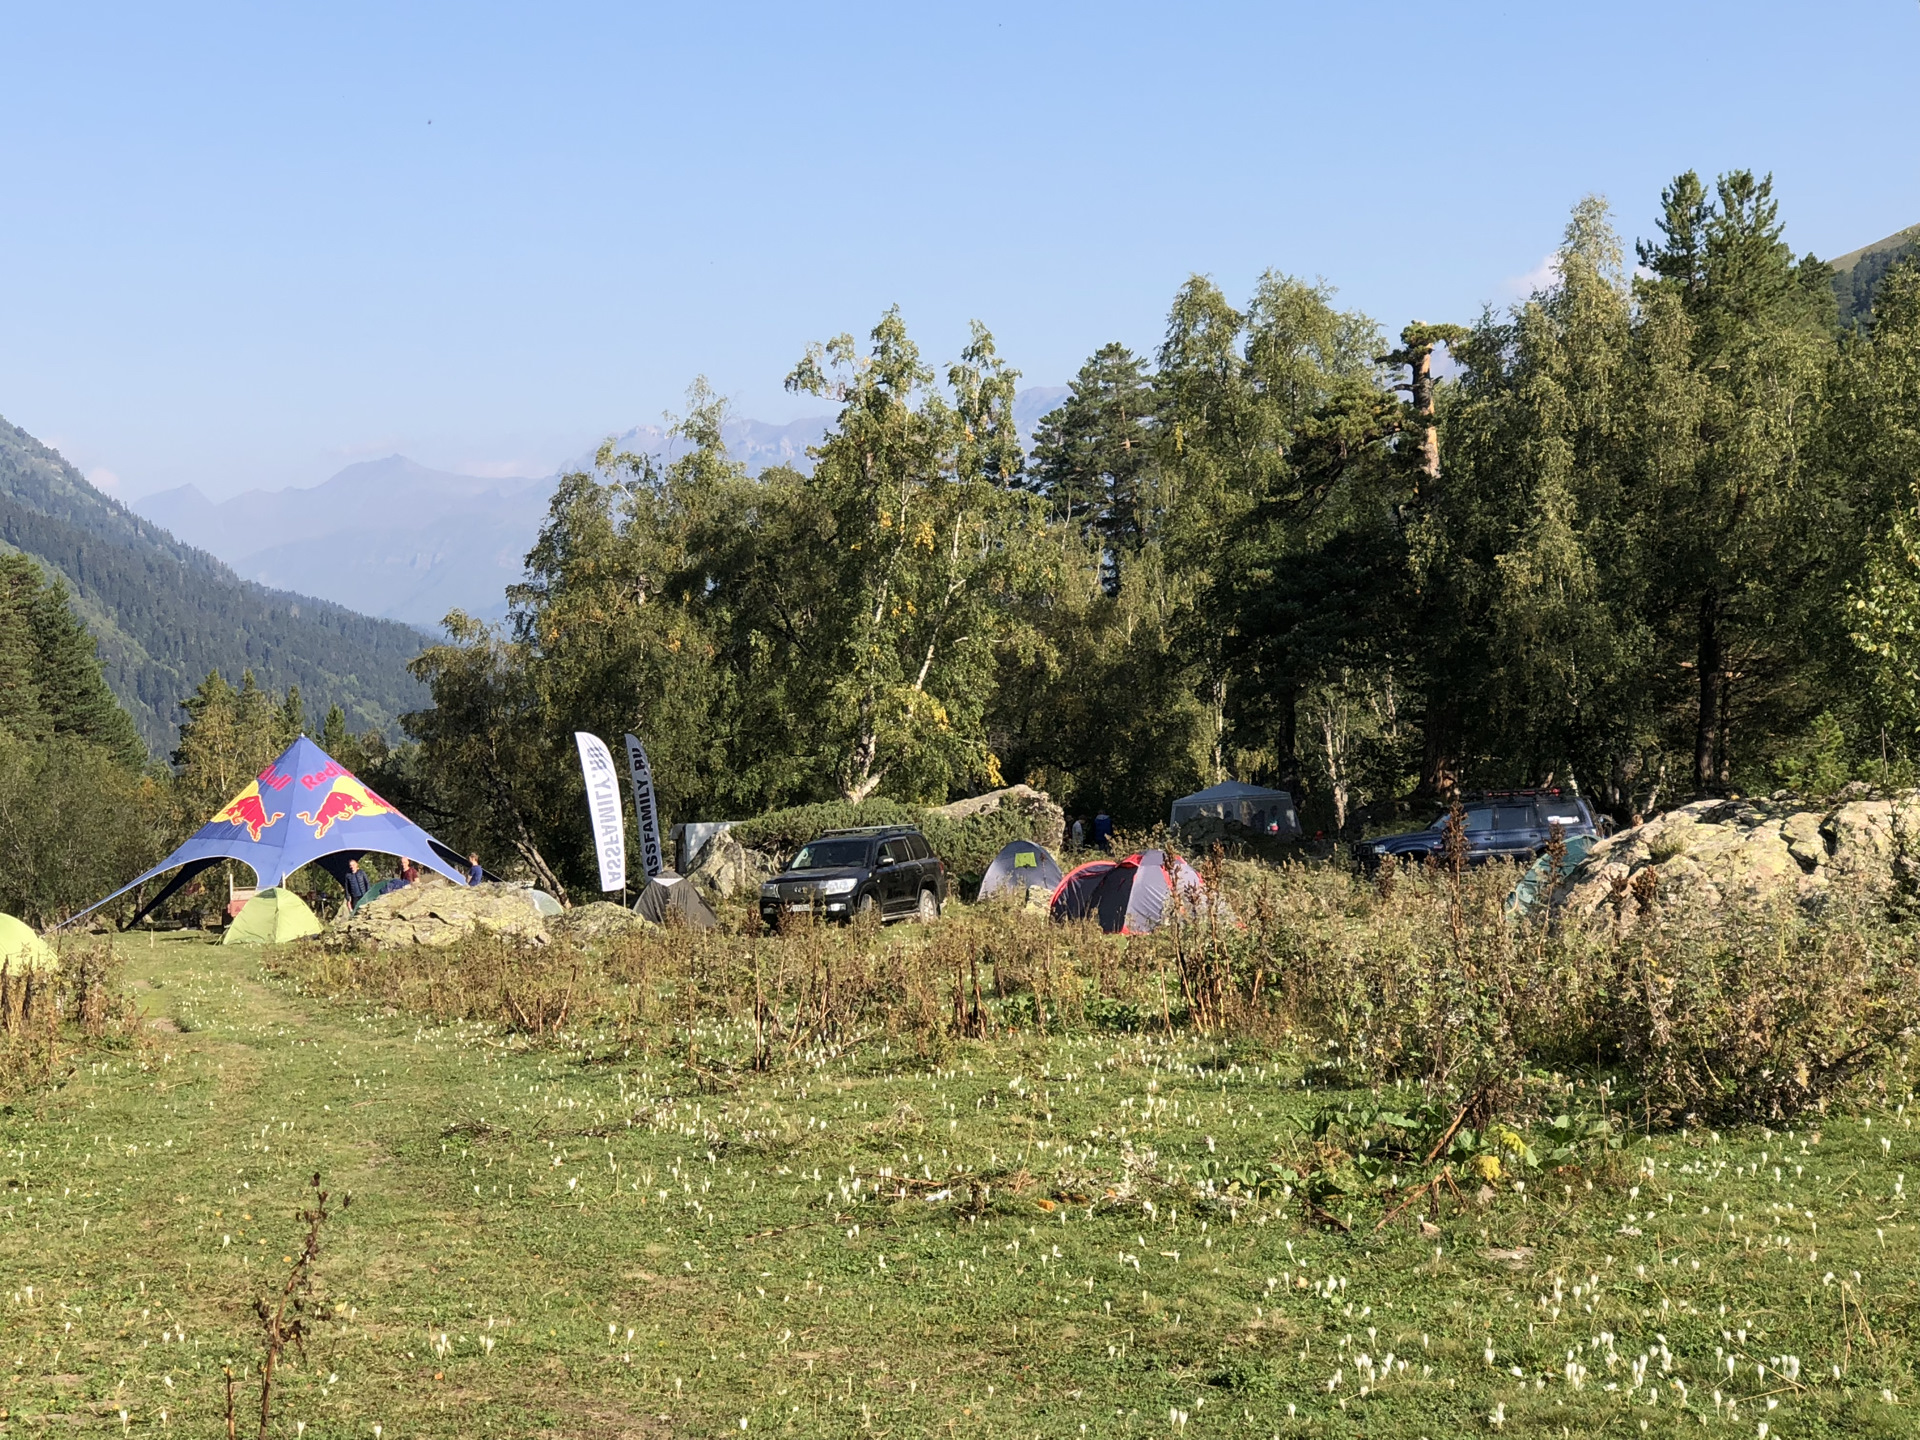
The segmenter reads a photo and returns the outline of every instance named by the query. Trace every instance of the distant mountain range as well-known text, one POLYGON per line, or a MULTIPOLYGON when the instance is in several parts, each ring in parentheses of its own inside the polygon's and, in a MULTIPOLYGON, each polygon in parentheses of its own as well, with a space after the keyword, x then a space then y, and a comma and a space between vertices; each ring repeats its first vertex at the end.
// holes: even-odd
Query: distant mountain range
POLYGON ((136 511, 184 540, 223 558, 246 580, 333 600, 373 615, 434 630, 452 608, 493 616, 503 611, 503 588, 517 578, 552 491, 553 479, 487 479, 435 471, 398 455, 351 465, 314 488, 250 491, 216 504, 191 485, 150 495, 134 502, 136 511))
MULTIPOLYGON (((149 495, 133 505, 140 515, 227 562, 246 580, 329 599, 371 614, 433 630, 454 607, 488 620, 505 614, 505 587, 519 578, 558 477, 490 479, 437 471, 397 455, 352 465, 313 488, 249 492, 215 503, 191 485, 149 495)), ((808 448, 821 441, 832 419, 813 417, 778 425, 752 420, 729 421, 723 431, 730 453, 754 474, 777 464, 809 468, 808 448)), ((685 445, 661 426, 635 426, 615 438, 617 448, 670 461, 685 445)), ((1065 387, 1034 387, 1017 396, 1015 416, 1027 436, 1067 394, 1065 387)), ((593 458, 585 454, 568 469, 588 468, 593 458)))
POLYGON ((242 580, 225 564, 98 492, 66 459, 19 428, 0 420, 0 541, 65 577, 79 612, 98 642, 108 681, 155 755, 166 755, 175 744, 180 702, 215 668, 234 681, 249 668, 262 685, 278 690, 297 684, 315 723, 331 704, 340 703, 354 728, 389 727, 399 714, 425 704, 426 692, 405 670, 422 645, 421 632, 331 603, 242 580))

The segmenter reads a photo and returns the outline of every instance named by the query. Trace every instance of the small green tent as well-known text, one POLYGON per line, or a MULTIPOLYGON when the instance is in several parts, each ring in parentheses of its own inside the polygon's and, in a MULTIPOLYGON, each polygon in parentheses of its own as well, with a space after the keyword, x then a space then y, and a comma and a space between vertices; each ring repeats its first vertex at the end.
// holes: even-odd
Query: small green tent
POLYGON ((275 887, 261 890, 245 904, 229 925, 224 938, 225 944, 279 944, 320 934, 324 928, 307 904, 292 890, 275 887))
POLYGON ((1541 854, 1522 875, 1505 901, 1505 911, 1509 917, 1529 918, 1544 905, 1550 906, 1558 899, 1574 869, 1584 861, 1597 839, 1590 835, 1576 835, 1565 839, 1565 853, 1557 876, 1552 873, 1553 861, 1549 855, 1541 854))
POLYGON ((18 974, 57 968, 57 956, 33 929, 15 917, 0 913, 0 972, 18 974))

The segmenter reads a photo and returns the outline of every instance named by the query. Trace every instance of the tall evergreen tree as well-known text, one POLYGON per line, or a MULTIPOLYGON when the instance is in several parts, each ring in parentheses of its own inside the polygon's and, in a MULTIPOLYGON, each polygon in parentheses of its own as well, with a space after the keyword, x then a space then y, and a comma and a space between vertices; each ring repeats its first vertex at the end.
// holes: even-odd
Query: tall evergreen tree
POLYGON ((1110 594, 1117 593, 1123 557, 1141 545, 1140 486, 1150 455, 1150 429, 1155 397, 1143 361, 1118 342, 1103 346, 1083 365, 1073 381, 1066 402, 1043 418, 1035 433, 1035 451, 1030 471, 1034 487, 1047 501, 1051 516, 1099 540, 1104 552, 1105 583, 1110 594))
POLYGON ((1640 486, 1661 517, 1654 548, 1660 588, 1671 599, 1697 683, 1692 730, 1692 778, 1696 792, 1720 791, 1732 783, 1736 716, 1772 695, 1786 678, 1792 632, 1778 623, 1795 589, 1822 570, 1801 544, 1821 497, 1808 491, 1806 466, 1833 341, 1833 309, 1825 268, 1809 258, 1805 277, 1784 242, 1770 179, 1739 170, 1719 178, 1712 199, 1691 171, 1664 191, 1660 242, 1640 245, 1641 262, 1655 277, 1641 282, 1644 394, 1640 486))
POLYGON ((40 588, 32 608, 36 657, 35 680, 40 703, 53 733, 71 735, 98 746, 129 767, 138 768, 147 759, 147 751, 128 713, 120 706, 105 681, 95 639, 73 611, 65 585, 57 580, 40 588))
POLYGON ((30 558, 17 552, 0 553, 0 729, 21 738, 35 738, 46 729, 37 684, 38 659, 34 643, 34 624, 40 580, 38 569, 30 558))
POLYGON ((13 551, 0 556, 0 728, 26 739, 66 735, 103 749, 119 762, 135 769, 147 758, 132 722, 106 684, 93 636, 73 611, 66 585, 58 578, 46 579, 32 558, 13 551))

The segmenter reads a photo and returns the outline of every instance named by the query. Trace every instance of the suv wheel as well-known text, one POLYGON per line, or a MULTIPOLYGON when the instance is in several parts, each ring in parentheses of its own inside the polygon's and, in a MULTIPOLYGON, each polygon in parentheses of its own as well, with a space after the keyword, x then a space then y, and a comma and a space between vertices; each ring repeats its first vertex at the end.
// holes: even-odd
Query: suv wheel
POLYGON ((878 908, 876 898, 873 892, 869 891, 860 896, 856 905, 857 913, 862 916, 868 916, 874 914, 878 908))
POLYGON ((931 924, 940 918, 941 906, 936 892, 931 887, 920 891, 916 918, 920 924, 931 924))

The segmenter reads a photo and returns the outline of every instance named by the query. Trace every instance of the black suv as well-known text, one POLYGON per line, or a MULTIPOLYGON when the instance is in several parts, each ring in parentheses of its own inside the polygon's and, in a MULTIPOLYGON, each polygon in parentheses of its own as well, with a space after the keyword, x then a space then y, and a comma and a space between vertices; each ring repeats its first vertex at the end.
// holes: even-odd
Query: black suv
POLYGON ((949 890, 946 868, 919 830, 905 825, 829 831, 800 848, 784 870, 760 887, 759 906, 762 919, 772 928, 785 913, 813 911, 837 921, 875 912, 884 920, 913 918, 927 924, 938 918, 949 890))
MULTIPOLYGON (((1551 826, 1559 825, 1564 839, 1580 835, 1599 837, 1606 833, 1582 798, 1555 789, 1487 793, 1463 798, 1469 864, 1478 864, 1501 858, 1527 863, 1543 852, 1550 839, 1551 826)), ((1444 812, 1425 829, 1358 842, 1352 852, 1362 868, 1371 870, 1390 855, 1399 863, 1421 863, 1429 856, 1442 854, 1448 816, 1444 812)))

